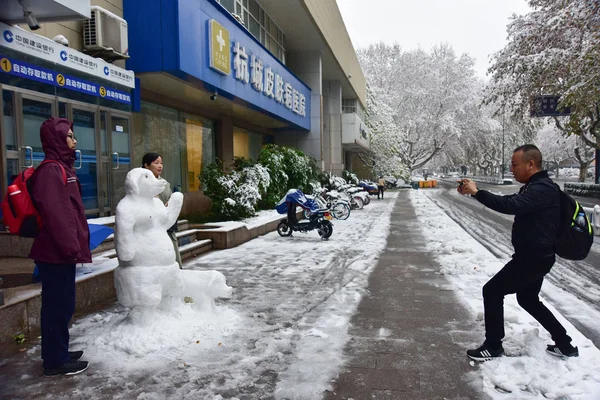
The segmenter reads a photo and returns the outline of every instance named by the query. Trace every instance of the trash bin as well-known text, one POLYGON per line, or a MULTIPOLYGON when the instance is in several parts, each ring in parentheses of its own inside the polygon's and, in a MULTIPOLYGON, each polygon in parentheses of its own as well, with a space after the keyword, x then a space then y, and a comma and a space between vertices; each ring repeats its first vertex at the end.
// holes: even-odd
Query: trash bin
POLYGON ((419 186, 418 182, 414 181, 412 183, 411 181, 411 186, 413 189, 417 189, 418 191, 419 186))
POLYGON ((435 188, 437 187, 437 180, 433 180, 431 181, 432 183, 432 187, 435 188))
POLYGON ((423 182, 423 187, 426 188, 430 188, 431 186, 431 181, 428 180, 423 182))
POLYGON ((419 188, 423 188, 424 186, 424 181, 419 181, 418 184, 419 188))

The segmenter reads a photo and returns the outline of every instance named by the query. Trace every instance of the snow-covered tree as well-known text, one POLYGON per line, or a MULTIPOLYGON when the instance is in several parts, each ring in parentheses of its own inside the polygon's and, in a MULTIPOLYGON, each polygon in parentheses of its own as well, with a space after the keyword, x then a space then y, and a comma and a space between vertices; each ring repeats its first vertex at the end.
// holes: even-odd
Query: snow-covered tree
POLYGON ((367 103, 365 111, 365 123, 370 131, 370 150, 359 154, 360 157, 364 164, 371 167, 375 176, 384 175, 389 175, 401 177, 407 181, 410 174, 410 172, 398 153, 399 130, 395 123, 393 110, 385 103, 378 101, 370 85, 367 85, 367 103))
POLYGON ((596 0, 529 0, 529 4, 533 11, 523 16, 514 16, 507 28, 508 36, 508 44, 493 57, 493 64, 489 70, 492 85, 487 96, 487 102, 495 102, 514 116, 523 117, 529 114, 531 101, 534 97, 542 95, 560 95, 560 107, 569 107, 571 112, 568 117, 554 118, 557 127, 566 135, 578 135, 590 147, 600 149, 600 55, 600 2, 596 0))
POLYGON ((565 137, 560 130, 551 125, 546 125, 538 132, 536 141, 535 143, 542 153, 543 159, 546 163, 545 168, 549 169, 551 168, 555 170, 555 176, 559 178, 559 165, 563 162, 574 157, 574 151, 576 144, 575 136, 565 137))
POLYGON ((474 103, 476 83, 473 66, 475 61, 467 55, 457 56, 449 44, 436 45, 429 53, 421 49, 404 51, 397 45, 388 45, 380 43, 358 51, 359 59, 377 105, 381 103, 376 112, 366 116, 371 118, 369 127, 374 131, 370 146, 378 146, 392 153, 395 157, 393 161, 399 160, 408 170, 412 171, 425 165, 443 149, 445 145, 459 138, 461 134, 459 122, 464 115, 466 106, 474 103), (373 121, 374 114, 379 116, 373 121), (381 129, 382 125, 388 129, 381 129))

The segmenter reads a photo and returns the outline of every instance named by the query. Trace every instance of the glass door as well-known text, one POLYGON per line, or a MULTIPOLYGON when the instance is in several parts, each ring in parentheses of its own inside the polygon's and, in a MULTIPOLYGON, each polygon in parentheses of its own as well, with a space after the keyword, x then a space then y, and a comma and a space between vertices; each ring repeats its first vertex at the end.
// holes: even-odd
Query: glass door
POLYGON ((44 160, 44 154, 42 148, 40 136, 40 127, 43 122, 54 115, 55 101, 22 94, 17 94, 16 99, 21 98, 16 102, 21 104, 21 117, 19 122, 21 123, 21 135, 17 138, 20 143, 19 149, 20 171, 32 166, 36 166, 44 160))
POLYGON ((130 117, 102 110, 100 113, 100 131, 98 136, 100 152, 102 178, 101 179, 100 202, 102 206, 100 212, 101 215, 107 216, 112 214, 118 203, 125 195, 124 184, 125 178, 131 167, 130 134, 130 117))
POLYGON ((16 129, 16 107, 15 92, 3 89, 2 93, 3 113, 1 130, 2 130, 6 162, 5 176, 2 177, 2 181, 6 180, 2 186, 0 196, 4 194, 7 186, 11 184, 19 173, 21 162, 16 129))
POLYGON ((125 191, 124 186, 125 178, 131 167, 130 134, 130 117, 111 114, 109 123, 110 133, 109 137, 110 159, 111 160, 109 193, 110 203, 110 209, 114 210, 117 204, 125 195, 125 191))
POLYGON ((74 166, 76 173, 81 185, 83 203, 86 210, 86 214, 98 214, 99 210, 98 185, 98 165, 96 140, 97 122, 97 112, 92 108, 88 108, 77 105, 71 105, 71 116, 70 120, 73 121, 73 130, 77 140, 77 150, 76 161, 74 166))

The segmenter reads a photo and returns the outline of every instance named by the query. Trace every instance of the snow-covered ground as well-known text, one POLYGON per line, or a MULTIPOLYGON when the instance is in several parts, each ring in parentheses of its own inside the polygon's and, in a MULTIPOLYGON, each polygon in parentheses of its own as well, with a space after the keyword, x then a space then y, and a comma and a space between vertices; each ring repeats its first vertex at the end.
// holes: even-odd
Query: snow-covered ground
MULTIPOLYGON (((504 345, 507 356, 478 365, 472 361, 474 380, 483 379, 484 390, 493 399, 600 399, 600 351, 546 301, 542 300, 565 327, 579 349, 580 357, 563 360, 548 355, 545 351, 546 344, 553 344, 548 333, 526 312, 518 305, 514 294, 505 298, 505 325, 506 335, 504 345)), ((472 312, 473 317, 481 321, 483 332, 483 305, 481 291, 483 286, 504 264, 462 229, 427 197, 424 191, 412 191, 411 198, 422 227, 422 232, 428 239, 428 247, 437 257, 444 273, 454 285, 464 303, 472 312)), ((561 297, 561 291, 545 280, 543 293, 552 293, 554 302, 566 301, 561 308, 572 309, 568 297, 561 297)), ((506 247, 506 243, 499 242, 489 244, 493 246, 506 247)), ((476 347, 481 343, 472 343, 476 347)))
MULTIPOLYGON (((390 216, 396 193, 390 192, 387 201, 374 200, 362 210, 353 211, 349 219, 344 221, 333 220, 334 232, 329 241, 321 241, 316 231, 282 238, 275 232, 262 236, 233 249, 213 252, 187 263, 184 267, 203 270, 214 269, 222 272, 233 289, 232 299, 219 302, 218 315, 200 314, 185 306, 177 314, 157 312, 154 319, 141 326, 134 326, 126 319, 126 310, 118 304, 78 320, 71 330, 71 349, 85 349, 86 359, 91 363, 86 379, 73 380, 77 395, 89 398, 156 399, 173 398, 208 399, 223 397, 257 399, 262 398, 317 399, 330 384, 344 361, 342 356, 349 322, 367 286, 368 277, 385 245, 389 230, 390 216)), ((44 381, 26 375, 22 384, 29 391, 45 391, 44 381)), ((268 212, 243 222, 251 225, 258 220, 269 219, 273 214, 268 212)), ((39 345, 29 351, 34 359, 39 357, 39 345)))
MULTIPOLYGON (((387 191, 385 201, 374 200, 362 210, 353 211, 348 221, 334 221, 334 231, 330 241, 320 241, 315 231, 282 239, 275 231, 232 249, 213 252, 186 264, 186 268, 215 269, 223 273, 234 290, 232 299, 219 302, 218 315, 200 314, 185 306, 175 315, 157 312, 154 319, 136 327, 128 323, 125 309, 116 304, 102 311, 79 319, 71 329, 71 349, 84 349, 91 365, 84 379, 69 380, 70 393, 37 376, 24 375, 15 383, 24 393, 43 393, 49 397, 136 399, 207 399, 236 398, 319 399, 344 362, 343 353, 350 319, 367 287, 368 277, 385 245, 389 230, 390 215, 397 192, 387 191)), ((507 336, 505 347, 508 356, 480 365, 473 363, 473 381, 494 399, 600 399, 600 351, 557 313, 582 354, 576 359, 560 360, 544 353, 545 344, 550 342, 548 334, 517 305, 514 296, 508 296, 505 307, 507 336), (512 393, 503 395, 496 386, 512 393)), ((474 318, 482 320, 481 287, 503 264, 454 222, 421 191, 410 191, 410 199, 419 219, 422 232, 428 239, 427 249, 434 254, 474 318)), ((39 359, 39 345, 28 351, 33 361, 39 359)))

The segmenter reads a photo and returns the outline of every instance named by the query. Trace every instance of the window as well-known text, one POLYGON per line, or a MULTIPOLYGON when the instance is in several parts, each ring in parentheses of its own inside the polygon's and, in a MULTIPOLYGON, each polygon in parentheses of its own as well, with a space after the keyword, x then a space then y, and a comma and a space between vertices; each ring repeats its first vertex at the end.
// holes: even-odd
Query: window
POLYGON ((142 112, 134 115, 135 125, 144 135, 134 135, 134 152, 140 157, 147 152, 156 152, 162 155, 164 166, 162 177, 170 183, 172 189, 177 188, 183 191, 197 191, 201 187, 198 177, 201 173, 203 167, 215 161, 215 137, 213 121, 191 114, 145 101, 141 101, 142 112))
POLYGON ((348 114, 351 113, 356 113, 357 109, 356 105, 357 103, 356 99, 342 99, 342 113, 348 114))
POLYGON ((4 126, 3 127, 5 134, 5 144, 6 150, 16 150, 17 148, 15 121, 14 93, 10 91, 3 90, 3 113, 4 117, 3 122, 4 126))
POLYGON ((285 64, 285 35, 264 11, 256 0, 216 0, 233 15, 238 16, 242 23, 255 38, 270 52, 283 63, 285 64))
POLYGON ((220 4, 231 13, 235 13, 234 2, 234 0, 219 0, 220 4))
POLYGON ((242 128, 234 127, 233 148, 234 157, 243 157, 247 159, 256 160, 258 159, 263 143, 263 136, 262 134, 250 132, 242 128))
POLYGON ((204 167, 215 161, 213 122, 199 117, 183 113, 182 117, 185 121, 185 125, 187 173, 187 191, 198 191, 201 187, 201 183, 199 177, 204 167))

